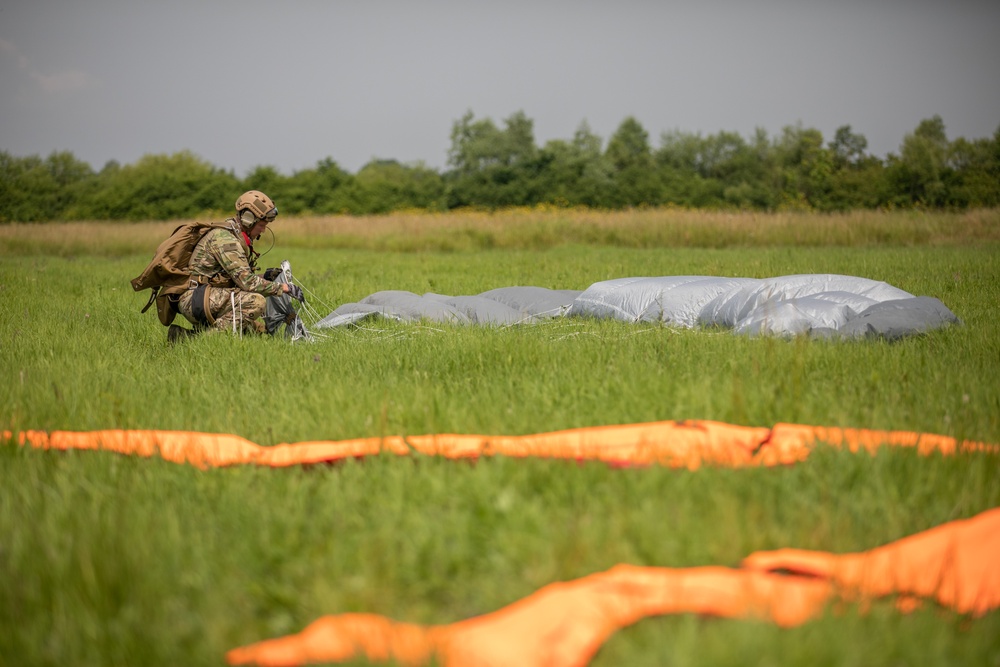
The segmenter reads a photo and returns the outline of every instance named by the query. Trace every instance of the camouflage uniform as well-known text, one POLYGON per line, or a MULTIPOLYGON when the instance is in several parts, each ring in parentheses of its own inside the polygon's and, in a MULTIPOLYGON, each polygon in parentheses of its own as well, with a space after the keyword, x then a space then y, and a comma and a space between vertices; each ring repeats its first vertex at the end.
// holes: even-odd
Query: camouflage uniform
POLYGON ((223 330, 239 329, 245 332, 264 332, 263 323, 260 319, 265 311, 266 297, 283 294, 283 289, 280 283, 268 281, 253 273, 250 262, 251 250, 244 239, 238 222, 234 219, 228 219, 231 229, 221 228, 211 230, 200 240, 193 250, 189 264, 192 280, 191 288, 181 295, 178 305, 179 312, 192 324, 201 325, 193 311, 195 288, 200 283, 208 283, 208 311, 215 320, 211 328, 223 330))

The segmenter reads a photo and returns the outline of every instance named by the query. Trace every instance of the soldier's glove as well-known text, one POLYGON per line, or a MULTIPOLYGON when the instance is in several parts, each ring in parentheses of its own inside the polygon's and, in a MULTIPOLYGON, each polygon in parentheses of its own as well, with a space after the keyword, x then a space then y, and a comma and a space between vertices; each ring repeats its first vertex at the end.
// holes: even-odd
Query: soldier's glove
POLYGON ((292 284, 288 284, 288 295, 292 298, 304 303, 304 294, 302 289, 298 285, 292 284))
POLYGON ((278 278, 281 274, 281 269, 276 267, 272 267, 265 270, 263 274, 263 278, 269 281, 273 281, 278 278))

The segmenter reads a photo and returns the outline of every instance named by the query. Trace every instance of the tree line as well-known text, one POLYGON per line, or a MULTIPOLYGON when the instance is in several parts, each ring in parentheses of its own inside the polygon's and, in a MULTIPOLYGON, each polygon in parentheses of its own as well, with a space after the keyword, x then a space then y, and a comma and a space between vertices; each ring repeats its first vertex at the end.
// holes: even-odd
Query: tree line
POLYGON ((571 138, 536 145, 532 120, 519 111, 498 123, 469 113, 453 123, 446 170, 388 160, 373 160, 352 175, 330 158, 287 176, 271 166, 256 166, 243 178, 210 164, 188 150, 170 155, 146 155, 133 164, 107 163, 99 172, 67 151, 23 158, 0 151, 0 223, 69 220, 155 220, 189 218, 220 213, 243 191, 254 188, 268 193, 286 214, 375 214, 407 209, 442 211, 471 207, 483 209, 541 205, 611 209, 666 206, 770 211, 791 209, 825 211, 911 207, 956 209, 1000 206, 1000 127, 990 138, 949 140, 941 117, 927 118, 903 138, 899 152, 880 158, 867 153, 867 139, 844 124, 828 142, 819 130, 790 125, 773 137, 760 128, 750 137, 725 131, 705 136, 677 131, 663 133, 655 149, 645 128, 634 117, 625 118, 606 143, 583 122, 571 138))

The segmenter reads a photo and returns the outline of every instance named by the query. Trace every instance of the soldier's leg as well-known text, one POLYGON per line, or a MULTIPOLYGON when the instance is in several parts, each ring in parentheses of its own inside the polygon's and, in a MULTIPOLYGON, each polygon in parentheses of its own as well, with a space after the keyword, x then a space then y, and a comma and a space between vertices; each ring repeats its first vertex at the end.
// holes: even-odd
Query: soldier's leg
POLYGON ((215 319, 214 328, 228 331, 259 332, 263 329, 260 320, 265 310, 266 302, 265 296, 259 294, 235 289, 212 289, 209 296, 210 308, 215 319))

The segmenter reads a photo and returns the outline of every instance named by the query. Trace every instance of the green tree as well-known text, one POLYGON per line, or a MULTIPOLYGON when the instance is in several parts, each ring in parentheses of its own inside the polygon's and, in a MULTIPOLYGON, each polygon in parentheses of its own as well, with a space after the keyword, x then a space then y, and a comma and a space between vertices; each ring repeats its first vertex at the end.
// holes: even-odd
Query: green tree
POLYGON ((850 166, 857 166, 862 163, 866 156, 867 140, 864 135, 853 132, 850 125, 843 125, 836 130, 834 138, 829 144, 829 148, 832 153, 834 164, 839 168, 844 168, 850 166))
POLYGON ((647 132, 638 120, 629 116, 619 126, 609 140, 605 155, 612 168, 614 186, 610 196, 611 205, 617 207, 647 205, 654 206, 662 203, 663 189, 662 183, 656 170, 647 132))
POLYGON ((666 201, 692 207, 729 207, 767 209, 774 205, 775 197, 773 189, 774 173, 772 150, 766 131, 759 127, 749 142, 736 133, 724 131, 705 137, 675 131, 661 135, 661 146, 655 155, 664 183, 666 201))
POLYGON ((350 212, 345 207, 343 194, 340 190, 350 185, 355 178, 339 166, 330 156, 319 161, 314 168, 297 171, 286 181, 283 189, 279 190, 282 201, 278 203, 279 211, 285 206, 289 213, 339 213, 350 212))
POLYGON ((447 175, 450 188, 449 207, 476 206, 491 208, 534 204, 540 199, 537 178, 546 161, 534 143, 533 122, 520 111, 513 114, 504 121, 505 126, 502 131, 489 119, 475 120, 471 110, 453 124, 448 161, 453 170, 447 175))
POLYGON ((721 190, 721 200, 724 205, 742 208, 769 208, 773 202, 773 198, 767 186, 769 171, 769 156, 767 134, 759 128, 752 144, 746 141, 738 133, 722 131, 705 139, 699 158, 699 171, 706 180, 716 183, 721 190))
POLYGON ((188 151, 182 151, 171 155, 145 155, 136 164, 104 169, 99 176, 99 187, 80 204, 80 210, 86 212, 88 217, 101 219, 162 220, 194 217, 209 211, 217 211, 234 201, 239 193, 239 182, 232 173, 216 168, 188 151))
POLYGON ((849 124, 837 128, 834 138, 828 145, 833 162, 833 169, 828 200, 828 208, 836 210, 847 210, 859 208, 875 208, 889 203, 892 198, 883 163, 879 158, 866 154, 867 140, 864 135, 854 132, 849 124))
POLYGON ((445 184, 440 174, 422 164, 404 165, 395 160, 373 160, 364 166, 348 185, 341 188, 338 192, 343 208, 355 214, 375 214, 411 208, 430 210, 445 210, 445 184))
POLYGON ((943 121, 940 116, 936 115, 929 119, 922 120, 914 132, 905 136, 902 145, 900 158, 893 163, 893 176, 902 197, 911 203, 935 207, 944 205, 947 201, 946 182, 950 176, 947 164, 949 146, 943 121))
POLYGON ((527 118, 523 112, 518 111, 505 120, 505 130, 500 130, 490 118, 475 120, 470 110, 458 121, 453 124, 448 162, 452 167, 461 172, 476 172, 495 167, 511 167, 531 161, 536 155, 533 133, 533 121, 527 118))
POLYGON ((830 188, 827 209, 843 211, 862 208, 879 208, 894 203, 893 188, 882 160, 873 156, 868 156, 856 164, 841 168, 835 168, 830 180, 830 188))
POLYGON ((632 167, 647 168, 651 167, 653 163, 648 133, 638 120, 629 115, 619 126, 609 140, 605 154, 616 171, 621 172, 632 167))
POLYGON ((241 191, 258 190, 267 194, 277 203, 289 186, 289 179, 278 171, 273 165, 258 165, 253 168, 241 182, 241 191))
POLYGON ((448 154, 448 163, 458 174, 469 174, 481 171, 499 162, 500 131, 490 118, 475 120, 471 109, 459 120, 453 123, 451 134, 451 144, 448 154))
POLYGON ((655 160, 662 185, 662 196, 664 202, 690 207, 696 207, 717 205, 721 199, 721 189, 719 183, 707 181, 700 170, 704 140, 700 135, 674 131, 661 133, 660 146, 655 155, 655 160))
POLYGON ((949 147, 947 163, 951 177, 948 186, 948 205, 963 207, 994 207, 1000 205, 1000 128, 992 138, 969 141, 961 137, 952 142, 949 147))
POLYGON ((0 222, 40 222, 62 219, 76 206, 78 199, 86 194, 88 188, 93 184, 94 174, 90 165, 77 159, 69 152, 54 152, 43 160, 37 156, 20 158, 0 151, 0 198, 4 203, 0 213, 0 222))
POLYGON ((781 206, 792 207, 816 208, 822 210, 828 210, 832 207, 830 197, 833 183, 834 159, 831 150, 823 147, 823 137, 821 131, 811 128, 805 128, 801 126, 786 126, 783 130, 782 136, 775 145, 777 161, 781 169, 781 206))
POLYGON ((585 120, 577 129, 571 141, 557 139, 548 141, 540 153, 541 169, 539 175, 540 196, 542 201, 561 205, 599 207, 605 206, 612 183, 612 167, 603 154, 601 138, 592 132, 585 120))

